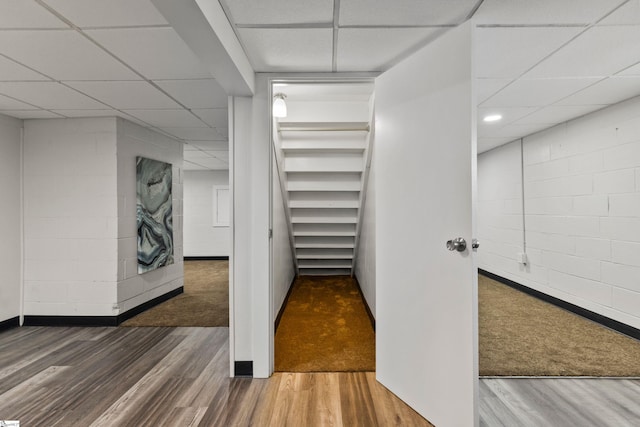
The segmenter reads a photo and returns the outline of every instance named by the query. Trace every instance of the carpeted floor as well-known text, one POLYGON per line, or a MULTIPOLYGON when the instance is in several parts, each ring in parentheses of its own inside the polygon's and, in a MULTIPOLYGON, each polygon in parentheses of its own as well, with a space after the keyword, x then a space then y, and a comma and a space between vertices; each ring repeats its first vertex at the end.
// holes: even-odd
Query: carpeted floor
POLYGON ((300 276, 295 282, 275 336, 275 370, 282 372, 370 371, 375 371, 375 336, 374 331, 355 281, 350 276, 300 276))
POLYGON ((569 312, 480 275, 479 280, 479 359, 481 376, 628 376, 635 377, 640 376, 640 342, 569 312))
POLYGON ((170 326, 181 327, 185 326, 204 327, 215 327, 228 326, 229 314, 229 290, 228 261, 184 261, 184 293, 170 299, 122 323, 121 326, 170 326))

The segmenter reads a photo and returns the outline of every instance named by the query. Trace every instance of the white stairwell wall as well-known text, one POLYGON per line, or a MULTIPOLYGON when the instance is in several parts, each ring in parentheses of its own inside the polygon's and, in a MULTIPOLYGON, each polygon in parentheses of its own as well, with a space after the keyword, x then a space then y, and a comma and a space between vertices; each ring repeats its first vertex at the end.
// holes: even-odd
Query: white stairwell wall
POLYGON ((294 262, 299 275, 352 275, 354 265, 354 257, 358 240, 357 235, 361 218, 362 195, 366 187, 366 172, 369 149, 369 100, 361 102, 336 102, 332 109, 331 103, 291 102, 288 106, 291 112, 287 118, 275 122, 274 142, 276 154, 276 164, 282 184, 289 226, 290 238, 295 250, 294 262))

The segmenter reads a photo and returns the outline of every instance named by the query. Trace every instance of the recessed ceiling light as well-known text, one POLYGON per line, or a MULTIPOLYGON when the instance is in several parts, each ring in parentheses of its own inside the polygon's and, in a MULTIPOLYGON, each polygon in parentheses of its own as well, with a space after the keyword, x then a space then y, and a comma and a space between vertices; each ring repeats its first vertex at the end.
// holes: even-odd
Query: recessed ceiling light
POLYGON ((502 119, 502 115, 498 114, 494 114, 492 115, 488 115, 483 118, 483 121, 486 122, 493 122, 498 121, 502 119))

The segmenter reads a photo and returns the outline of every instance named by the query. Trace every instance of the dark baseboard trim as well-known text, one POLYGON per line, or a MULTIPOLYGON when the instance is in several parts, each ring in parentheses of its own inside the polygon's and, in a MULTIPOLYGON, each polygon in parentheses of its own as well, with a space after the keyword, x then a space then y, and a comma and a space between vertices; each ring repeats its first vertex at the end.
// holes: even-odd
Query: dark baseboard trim
POLYGON ((113 326, 117 326, 117 316, 58 316, 36 315, 25 315, 24 320, 24 326, 41 326, 58 327, 77 326, 92 327, 113 326))
POLYGON ((117 316, 117 325, 149 309, 178 295, 184 293, 184 287, 182 286, 175 289, 131 309, 117 316))
POLYGON ((229 256, 185 256, 183 261, 197 261, 216 260, 229 260, 229 256))
POLYGON ((376 322, 372 312, 364 295, 358 280, 356 276, 354 275, 353 277, 355 281, 361 298, 365 307, 368 316, 372 325, 374 331, 375 333, 376 327, 376 322))
POLYGON ((6 330, 16 327, 19 327, 19 316, 16 316, 16 317, 5 320, 0 322, 0 332, 6 330))
POLYGON ((117 326, 121 323, 159 304, 184 292, 184 288, 180 287, 167 293, 155 298, 116 316, 50 316, 30 315, 24 316, 24 326, 81 326, 88 327, 117 326))
POLYGON ((290 296, 292 292, 293 286, 294 283, 297 278, 297 275, 295 275, 292 280, 289 286, 289 288, 284 300, 275 319, 274 332, 278 329, 280 322, 286 306, 287 306, 290 296))
POLYGON ((253 361, 234 361, 234 373, 235 377, 253 377, 253 361))
POLYGON ((478 273, 532 296, 576 314, 633 338, 640 340, 640 330, 628 325, 573 304, 528 287, 498 275, 479 268, 478 273))

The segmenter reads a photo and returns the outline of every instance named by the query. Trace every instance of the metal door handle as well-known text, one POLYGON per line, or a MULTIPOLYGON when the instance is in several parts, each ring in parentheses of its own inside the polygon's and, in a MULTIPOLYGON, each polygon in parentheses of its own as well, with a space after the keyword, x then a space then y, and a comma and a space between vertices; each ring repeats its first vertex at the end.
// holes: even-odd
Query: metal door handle
POLYGON ((446 245, 448 250, 461 252, 465 250, 467 245, 465 239, 461 237, 459 237, 454 239, 447 241, 446 245))
POLYGON ((480 245, 480 243, 477 238, 476 240, 475 238, 473 239, 472 240, 472 249, 478 249, 480 245))

